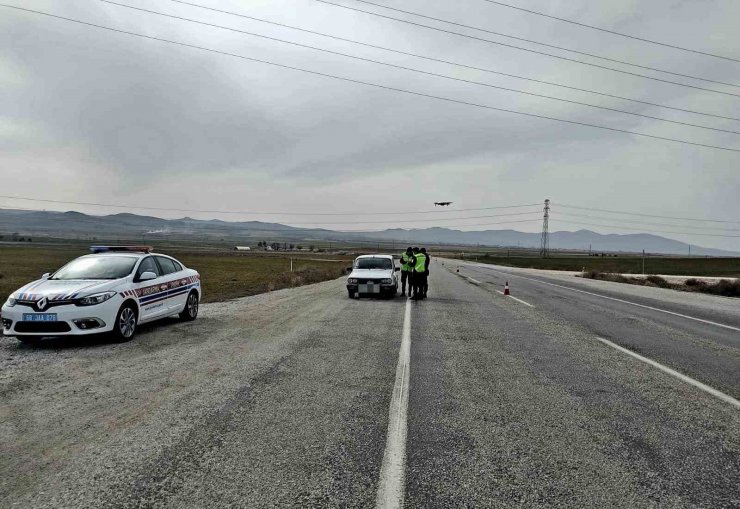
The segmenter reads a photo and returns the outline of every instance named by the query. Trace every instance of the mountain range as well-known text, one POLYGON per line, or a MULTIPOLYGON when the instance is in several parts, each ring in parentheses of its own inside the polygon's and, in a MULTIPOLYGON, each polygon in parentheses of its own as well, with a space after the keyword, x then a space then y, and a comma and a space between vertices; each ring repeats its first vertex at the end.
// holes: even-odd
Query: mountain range
MULTIPOLYGON (((539 248, 541 234, 509 230, 463 231, 438 227, 419 229, 390 229, 378 232, 340 232, 324 229, 297 228, 282 224, 257 221, 239 222, 185 218, 169 219, 126 213, 97 216, 71 211, 65 212, 0 209, 0 233, 4 240, 11 240, 13 235, 39 237, 101 239, 127 238, 146 239, 191 239, 196 238, 226 240, 236 243, 255 243, 260 240, 269 241, 375 241, 472 246, 493 246, 518 248, 539 248)), ((550 249, 615 252, 646 252, 660 254, 689 254, 689 244, 652 234, 602 234, 588 230, 573 231, 557 231, 550 233, 550 249)), ((691 245, 691 254, 706 256, 736 256, 740 253, 691 245)))

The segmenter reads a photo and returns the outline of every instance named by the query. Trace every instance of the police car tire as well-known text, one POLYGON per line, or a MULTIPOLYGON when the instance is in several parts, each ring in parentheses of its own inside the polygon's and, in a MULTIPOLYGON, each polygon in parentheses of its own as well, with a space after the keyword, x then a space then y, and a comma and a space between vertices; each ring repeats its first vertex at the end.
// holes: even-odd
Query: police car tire
POLYGON ((129 302, 122 305, 117 314, 112 333, 113 338, 119 342, 123 342, 130 341, 135 336, 138 323, 138 314, 134 305, 129 302), (134 313, 135 320, 133 326, 133 332, 127 337, 121 330, 120 320, 123 314, 127 309, 134 313))
POLYGON ((197 318, 199 309, 199 305, 198 296, 195 291, 191 291, 186 300, 186 304, 183 310, 179 315, 180 319, 184 321, 193 321, 197 318))
POLYGON ((356 292, 351 290, 348 290, 348 294, 349 298, 354 299, 356 294, 356 292))

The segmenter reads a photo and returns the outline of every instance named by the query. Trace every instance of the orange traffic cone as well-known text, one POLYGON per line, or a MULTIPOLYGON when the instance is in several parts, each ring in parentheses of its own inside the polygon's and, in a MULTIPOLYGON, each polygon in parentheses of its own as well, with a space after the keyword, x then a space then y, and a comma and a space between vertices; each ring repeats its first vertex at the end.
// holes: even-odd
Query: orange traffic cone
POLYGON ((504 295, 510 295, 509 283, 507 281, 505 284, 504 295))

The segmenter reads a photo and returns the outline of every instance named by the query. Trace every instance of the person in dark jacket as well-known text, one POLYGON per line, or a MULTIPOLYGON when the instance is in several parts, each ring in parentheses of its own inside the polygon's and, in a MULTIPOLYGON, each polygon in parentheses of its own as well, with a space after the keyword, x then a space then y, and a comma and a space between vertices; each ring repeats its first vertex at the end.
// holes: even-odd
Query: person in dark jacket
POLYGON ((430 272, 429 268, 431 259, 430 255, 427 253, 426 248, 422 247, 419 251, 426 256, 425 265, 425 275, 423 281, 422 298, 426 298, 428 290, 428 280, 430 272))

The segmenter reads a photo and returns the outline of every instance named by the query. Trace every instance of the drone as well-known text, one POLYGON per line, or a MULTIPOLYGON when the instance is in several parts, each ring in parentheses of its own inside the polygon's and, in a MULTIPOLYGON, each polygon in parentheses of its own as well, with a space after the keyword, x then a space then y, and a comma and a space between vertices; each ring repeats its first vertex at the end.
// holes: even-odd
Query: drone
POLYGON ((434 203, 435 207, 438 206, 448 206, 452 204, 454 202, 436 202, 434 203))

